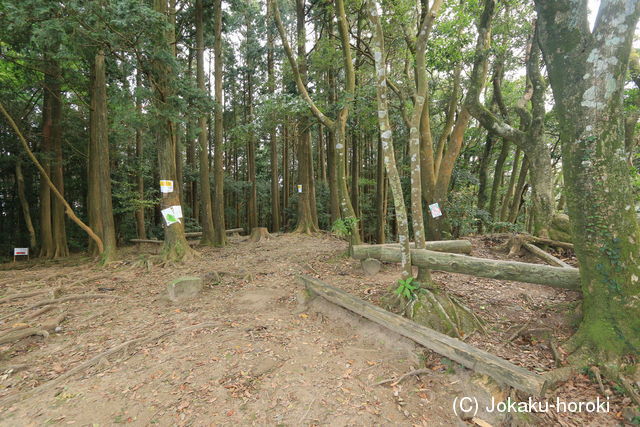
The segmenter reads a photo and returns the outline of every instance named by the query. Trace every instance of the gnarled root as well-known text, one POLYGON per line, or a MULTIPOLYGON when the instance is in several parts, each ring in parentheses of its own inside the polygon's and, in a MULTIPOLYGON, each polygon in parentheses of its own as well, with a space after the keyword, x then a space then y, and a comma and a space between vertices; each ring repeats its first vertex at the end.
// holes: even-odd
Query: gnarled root
POLYGON ((388 297, 385 303, 387 309, 394 312, 400 312, 415 322, 448 335, 461 339, 476 331, 485 332, 483 322, 469 309, 456 299, 439 289, 433 289, 421 288, 416 298, 407 301, 405 298, 395 295, 388 297))

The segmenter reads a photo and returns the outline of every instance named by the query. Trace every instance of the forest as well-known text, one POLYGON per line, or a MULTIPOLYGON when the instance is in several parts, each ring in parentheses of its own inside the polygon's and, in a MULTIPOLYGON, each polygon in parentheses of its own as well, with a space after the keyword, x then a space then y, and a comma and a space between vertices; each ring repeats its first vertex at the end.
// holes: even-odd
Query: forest
POLYGON ((558 425, 640 423, 640 4, 637 0, 235 0, 0 0, 0 409, 0 425, 35 423, 243 424, 558 425), (485 399, 525 401, 525 396, 584 401, 607 399, 607 413, 581 412, 458 414, 454 400, 465 393, 485 399), (111 397, 101 410, 92 411, 100 394, 111 397))

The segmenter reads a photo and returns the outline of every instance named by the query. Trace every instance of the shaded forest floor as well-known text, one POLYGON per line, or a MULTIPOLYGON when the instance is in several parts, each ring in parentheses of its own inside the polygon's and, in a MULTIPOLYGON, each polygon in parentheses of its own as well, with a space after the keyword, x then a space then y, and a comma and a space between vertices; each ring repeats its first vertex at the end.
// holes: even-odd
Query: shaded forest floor
MULTIPOLYGON (((145 256, 136 247, 123 250, 122 261, 100 269, 86 259, 75 257, 62 262, 10 264, 0 265, 0 297, 33 290, 60 288, 61 294, 107 293, 121 299, 88 299, 58 305, 68 316, 46 340, 36 335, 13 344, 0 345, 0 399, 44 384, 100 353, 126 341, 207 322, 210 327, 173 333, 160 339, 132 345, 48 390, 38 391, 18 402, 0 405, 0 425, 58 424, 209 425, 360 425, 383 424, 414 425, 468 425, 452 412, 452 402, 458 396, 499 396, 501 392, 490 381, 361 318, 317 298, 306 308, 297 302, 303 287, 295 281, 298 273, 310 274, 375 304, 400 276, 396 265, 388 264, 374 277, 365 276, 357 261, 345 257, 346 243, 327 235, 313 237, 287 234, 256 243, 233 237, 224 249, 200 248, 201 258, 171 267, 142 267, 135 263, 145 256), (181 276, 205 276, 205 288, 198 299, 174 305, 166 297, 166 283, 181 276), (433 372, 395 385, 372 385, 426 365, 433 372), (212 282, 216 271, 221 281, 212 282)), ((489 334, 468 336, 467 342, 536 372, 553 369, 554 359, 546 334, 550 331, 559 343, 572 333, 568 313, 574 311, 579 294, 548 287, 436 272, 433 277, 488 321, 489 334)), ((495 425, 504 424, 618 425, 631 404, 608 384, 604 385, 611 393, 611 414, 540 414, 533 416, 500 417, 480 411, 478 417, 495 425)), ((594 401, 599 388, 586 374, 578 374, 556 392, 565 401, 594 401)), ((492 238, 473 238, 475 257, 507 258, 492 238)), ((0 304, 0 318, 49 297, 46 294, 0 304)), ((0 321, 0 335, 18 322, 25 313, 0 321)), ((52 310, 31 321, 35 325, 58 314, 52 310)), ((521 261, 539 262, 531 256, 521 261)))

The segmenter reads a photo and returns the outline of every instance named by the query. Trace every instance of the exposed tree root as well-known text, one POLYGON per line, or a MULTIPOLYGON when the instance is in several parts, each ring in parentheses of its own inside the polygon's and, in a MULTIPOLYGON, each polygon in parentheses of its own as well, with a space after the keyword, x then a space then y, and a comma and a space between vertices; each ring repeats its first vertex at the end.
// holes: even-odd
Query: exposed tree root
POLYGON ((397 379, 392 378, 383 380, 372 385, 377 386, 382 385, 388 383, 392 383, 391 386, 395 386, 411 376, 418 376, 422 374, 426 374, 431 372, 431 370, 427 368, 423 368, 419 369, 413 370, 403 375, 397 379))
POLYGON ((0 318, 0 322, 8 318, 18 315, 36 308, 44 306, 60 304, 65 302, 84 299, 105 298, 114 298, 118 299, 122 297, 114 295, 98 294, 81 294, 77 295, 71 295, 56 299, 41 301, 28 307, 6 315, 1 317, 0 318))
POLYGON ((560 368, 561 367, 563 363, 563 359, 558 349, 555 339, 554 339, 552 335, 549 339, 549 345, 551 350, 554 357, 556 368, 560 368))
POLYGON ((43 308, 25 316, 18 322, 21 323, 27 323, 27 321, 36 318, 41 315, 45 313, 54 309, 56 307, 52 306, 54 305, 44 306, 43 308))
POLYGON ((49 333, 53 332, 66 317, 66 313, 61 313, 60 315, 46 322, 44 322, 38 327, 21 327, 15 328, 0 336, 0 345, 10 343, 14 343, 28 337, 36 335, 41 336, 45 339, 49 338, 49 333))
POLYGON ((37 290, 39 291, 34 291, 16 294, 12 294, 0 299, 0 304, 2 304, 20 299, 26 298, 43 294, 48 292, 48 290, 37 290))
POLYGON ((207 322, 178 329, 175 329, 163 332, 150 337, 141 337, 127 341, 109 349, 78 365, 57 377, 33 389, 7 396, 4 398, 0 399, 0 405, 7 406, 25 399, 34 394, 48 390, 76 374, 86 370, 96 365, 110 356, 117 353, 122 350, 127 351, 130 346, 143 344, 159 340, 169 335, 201 329, 214 327, 218 326, 218 323, 207 322))
POLYGON ((457 299, 434 287, 430 289, 423 286, 415 298, 408 300, 395 294, 387 297, 384 305, 392 312, 401 313, 415 322, 446 334, 460 339, 476 331, 486 332, 483 322, 469 309, 457 299))
POLYGON ((10 332, 1 336, 0 337, 0 345, 16 342, 28 337, 38 335, 36 336, 41 336, 45 339, 49 338, 49 333, 43 329, 35 327, 32 327, 10 332))

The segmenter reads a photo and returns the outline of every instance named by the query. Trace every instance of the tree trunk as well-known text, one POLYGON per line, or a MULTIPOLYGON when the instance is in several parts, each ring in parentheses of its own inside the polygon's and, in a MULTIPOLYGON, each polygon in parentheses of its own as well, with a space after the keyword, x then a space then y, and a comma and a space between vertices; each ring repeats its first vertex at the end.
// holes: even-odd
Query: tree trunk
POLYGON ((23 216, 30 238, 30 248, 35 248, 37 243, 35 230, 33 225, 28 202, 25 193, 25 182, 21 164, 21 159, 19 156, 16 161, 15 171, 16 175, 17 190, 22 210, 23 216))
MULTIPOLYGON (((167 31, 162 39, 157 42, 158 56, 152 62, 152 69, 155 94, 154 100, 157 113, 156 139, 158 159, 158 168, 161 180, 169 180, 174 181, 174 192, 162 193, 161 206, 162 210, 180 205, 179 191, 175 191, 177 182, 175 124, 170 118, 172 108, 169 104, 173 91, 172 91, 174 75, 170 65, 163 58, 172 53, 172 41, 174 37, 174 27, 169 25, 167 31)), ((167 226, 165 221, 165 238, 161 256, 167 261, 180 260, 193 256, 193 251, 189 246, 184 234, 184 227, 182 222, 176 222, 167 226)), ((166 0, 154 0, 154 7, 155 11, 167 17, 167 22, 170 22, 169 14, 175 12, 168 9, 166 0)))
POLYGON ((522 202, 523 194, 525 193, 526 185, 526 180, 528 172, 529 167, 529 163, 528 156, 525 155, 523 158, 522 164, 520 172, 512 201, 511 200, 510 211, 508 221, 515 224, 517 220, 522 202))
MULTIPOLYGON (((270 158, 271 176, 271 232, 279 232, 281 227, 280 216, 280 189, 278 167, 278 153, 277 146, 276 125, 272 123, 269 133, 270 158)), ((267 84, 267 91, 272 97, 275 92, 274 53, 274 35, 272 26, 267 25, 267 73, 268 77, 267 84)), ((267 23, 271 19, 272 9, 271 11, 272 4, 267 0, 267 23)))
MULTIPOLYGON (((329 205, 331 224, 335 223, 340 217, 339 199, 338 195, 337 180, 335 146, 335 134, 331 129, 327 129, 327 165, 329 192, 329 205)), ((337 102, 336 90, 335 83, 335 77, 332 69, 326 74, 328 75, 329 97, 329 102, 334 106, 337 102)))
MULTIPOLYGON (((45 258, 52 258, 54 253, 51 213, 52 199, 51 190, 46 180, 41 175, 39 192, 40 206, 40 249, 39 256, 45 258)), ((51 149, 52 106, 51 100, 53 95, 47 85, 47 79, 45 79, 42 116, 42 146, 41 144, 43 174, 47 176, 51 175, 51 160, 52 156, 51 149)))
MULTIPOLYGON (((480 162, 478 174, 479 183, 478 190, 478 194, 477 209, 480 211, 484 211, 487 199, 487 191, 488 167, 491 157, 494 139, 493 135, 488 133, 485 140, 485 146, 480 162)), ((484 224, 483 220, 479 218, 477 228, 479 234, 483 234, 484 224)))
POLYGON ((102 263, 109 263, 116 255, 116 236, 112 205, 109 146, 107 112, 108 108, 107 102, 105 56, 103 50, 98 50, 94 57, 94 61, 92 69, 91 106, 91 120, 89 160, 90 165, 89 178, 89 212, 93 214, 92 218, 94 222, 91 226, 102 240, 104 247, 102 258, 102 263))
POLYGON ((376 172, 376 204, 377 222, 376 241, 379 245, 385 243, 386 233, 386 211, 385 207, 386 201, 386 180, 384 158, 384 154, 382 144, 382 140, 378 135, 377 163, 376 172))
POLYGON ((217 246, 224 246, 226 242, 224 207, 225 209, 224 196, 224 180, 223 157, 224 150, 223 109, 223 80, 222 57, 222 0, 214 0, 214 54, 215 58, 214 81, 215 106, 214 119, 214 126, 215 130, 214 137, 214 156, 213 163, 215 192, 214 193, 213 213, 214 235, 214 244, 217 246))
MULTIPOLYGON (((507 216, 509 211, 510 202, 514 196, 516 182, 520 165, 521 149, 517 148, 515 152, 512 167, 511 173, 507 189, 505 193, 503 198, 500 212, 499 221, 506 222, 508 218, 507 216)), ((497 189, 494 181, 494 187, 496 190, 496 196, 497 194, 497 189)), ((503 144, 508 144, 508 141, 503 141, 503 144)), ((493 180, 497 179, 495 175, 493 180)), ((492 190, 492 198, 494 194, 492 190)))
POLYGON ((409 238, 408 217, 405 205, 400 176, 397 169, 388 109, 386 87, 386 65, 384 61, 384 36, 378 13, 377 4, 372 1, 368 4, 369 18, 373 31, 373 50, 375 61, 377 102, 378 110, 378 121, 385 168, 388 176, 398 223, 398 238, 400 245, 398 249, 401 255, 400 260, 402 272, 402 277, 405 281, 413 277, 411 262, 411 256, 409 248, 409 238))
MULTIPOLYGON (((137 167, 136 176, 136 184, 139 201, 143 202, 145 198, 144 195, 144 158, 142 132, 141 126, 136 126, 135 136, 136 152, 136 163, 137 167)), ((137 238, 141 239, 146 239, 146 232, 144 207, 141 202, 140 205, 135 211, 137 238)), ((136 93, 136 111, 140 120, 142 111, 142 101, 140 96, 136 93)), ((142 86, 142 79, 140 70, 138 69, 136 73, 136 89, 140 90, 142 86)))
POLYGON ((575 356, 579 359, 586 355, 604 363, 621 361, 623 355, 640 353, 640 306, 637 302, 640 297, 640 231, 633 203, 632 185, 625 154, 623 127, 624 113, 622 99, 631 45, 640 13, 640 2, 614 0, 601 3, 594 30, 590 32, 587 4, 561 0, 550 2, 536 1, 540 43, 548 69, 559 120, 563 170, 568 211, 572 227, 575 251, 579 261, 583 294, 583 318, 578 331, 567 346, 568 350, 581 349, 575 356))
MULTIPOLYGON (((214 245, 215 235, 214 237, 213 214, 211 195, 211 190, 209 174, 209 143, 208 138, 207 115, 203 112, 198 119, 199 170, 200 204, 200 224, 202 228, 203 235, 200 241, 200 245, 214 245)), ((197 85, 202 94, 208 95, 205 84, 204 69, 204 19, 203 0, 196 0, 195 9, 196 45, 196 73, 197 85)))
MULTIPOLYGON (((62 100, 63 96, 60 84, 60 69, 58 63, 53 60, 47 74, 45 74, 45 84, 51 95, 50 100, 51 115, 50 134, 52 160, 51 165, 51 178, 54 185, 64 197, 64 181, 63 164, 62 141, 62 110, 63 104, 62 100)), ((53 258, 65 257, 69 255, 67 240, 65 223, 64 206, 62 202, 57 198, 52 197, 51 204, 51 212, 52 216, 51 220, 53 244, 53 258)))

